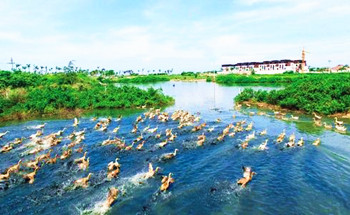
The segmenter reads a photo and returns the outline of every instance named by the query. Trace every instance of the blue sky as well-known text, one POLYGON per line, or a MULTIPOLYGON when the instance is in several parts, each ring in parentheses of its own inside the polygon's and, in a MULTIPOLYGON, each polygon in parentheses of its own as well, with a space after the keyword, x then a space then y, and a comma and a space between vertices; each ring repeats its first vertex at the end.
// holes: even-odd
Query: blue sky
POLYGON ((350 64, 350 0, 342 0, 212 0, 172 0, 163 1, 157 0, 104 0, 0 0, 0 69, 9 69, 8 63, 12 56, 15 62, 25 64, 29 63, 51 67, 67 65, 70 60, 75 60, 75 66, 92 69, 98 67, 117 70, 138 69, 173 69, 178 72, 187 71, 206 71, 220 68, 221 64, 251 61, 258 61, 280 59, 300 59, 303 46, 310 52, 307 56, 307 64, 313 66, 324 66, 342 64, 350 64))

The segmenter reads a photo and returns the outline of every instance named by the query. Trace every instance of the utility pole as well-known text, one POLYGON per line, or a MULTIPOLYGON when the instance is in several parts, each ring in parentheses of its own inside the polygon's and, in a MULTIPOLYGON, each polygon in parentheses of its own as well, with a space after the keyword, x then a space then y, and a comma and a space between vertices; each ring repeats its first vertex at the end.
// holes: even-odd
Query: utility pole
POLYGON ((13 71, 13 69, 15 62, 14 63, 12 56, 11 59, 9 63, 7 63, 12 65, 11 71, 12 69, 13 71))

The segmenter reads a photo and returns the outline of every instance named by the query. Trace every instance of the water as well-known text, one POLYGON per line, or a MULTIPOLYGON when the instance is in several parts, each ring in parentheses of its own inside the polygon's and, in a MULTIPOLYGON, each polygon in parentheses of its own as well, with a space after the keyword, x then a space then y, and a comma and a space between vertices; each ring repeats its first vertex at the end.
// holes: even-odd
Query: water
MULTIPOLYGON (((173 133, 177 133, 178 138, 161 149, 157 149, 155 145, 165 139, 157 140, 149 134, 145 134, 146 142, 143 151, 118 151, 115 146, 101 146, 102 140, 116 136, 111 131, 120 124, 119 137, 124 137, 128 146, 139 134, 131 134, 132 124, 140 112, 127 112, 120 122, 112 121, 106 133, 92 129, 96 122, 89 120, 94 113, 82 118, 78 128, 73 128, 71 119, 36 120, 23 122, 14 122, 0 128, 0 132, 11 131, 1 140, 1 146, 17 137, 28 137, 36 131, 30 127, 47 122, 43 135, 67 128, 63 136, 67 137, 72 131, 87 128, 85 140, 75 148, 83 145, 90 160, 90 168, 85 171, 78 170, 77 166, 71 161, 83 155, 75 152, 70 158, 52 165, 43 165, 36 175, 34 184, 25 184, 20 175, 13 174, 9 182, 0 182, 0 214, 71 214, 94 213, 121 214, 350 214, 350 208, 350 144, 349 136, 313 126, 310 116, 301 115, 299 122, 285 121, 266 116, 250 116, 244 113, 257 109, 233 110, 233 98, 242 87, 221 86, 204 82, 169 82, 158 84, 146 85, 141 87, 161 87, 164 93, 175 97, 175 104, 163 110, 170 113, 178 109, 183 109, 202 117, 199 123, 207 122, 207 128, 216 127, 212 133, 206 132, 207 140, 202 148, 196 146, 197 137, 202 131, 194 133, 190 131, 193 127, 186 127, 181 130, 176 128, 178 123, 171 120, 166 123, 147 120, 139 125, 140 130, 149 125, 153 128, 158 126, 163 135, 166 128, 173 128, 173 133), (216 137, 230 123, 244 120, 255 123, 253 129, 258 132, 266 128, 268 134, 264 137, 257 135, 246 150, 238 149, 237 145, 251 132, 240 132, 234 137, 225 137, 224 142, 217 142, 216 137), (284 128, 288 136, 294 132, 297 140, 302 136, 305 141, 305 146, 290 149, 273 143, 284 128), (240 187, 235 183, 242 175, 242 165, 252 167, 257 174, 245 189, 240 187), (114 159, 120 157, 121 171, 118 178, 110 181, 106 180, 107 164, 114 159), (121 192, 115 204, 108 210, 99 207, 107 197, 108 188, 113 186, 117 187, 121 192), (167 192, 159 193, 161 176, 172 172, 175 182, 167 192), (87 189, 72 189, 73 180, 86 176, 90 172, 94 173, 87 189), (148 169, 148 162, 153 162, 154 168, 158 166, 162 169, 155 177, 144 181, 141 177, 148 169), (172 160, 164 162, 159 159, 164 153, 173 152, 175 148, 179 149, 178 155, 172 160), (269 139, 267 151, 259 151, 255 148, 267 138, 269 139), (322 140, 321 144, 318 148, 310 144, 318 137, 322 140), (223 119, 220 123, 215 122, 217 118, 223 119), (231 118, 234 113, 236 119, 231 118)), ((0 170, 4 171, 7 167, 14 164, 20 159, 27 160, 34 159, 34 155, 20 156, 28 149, 17 145, 11 152, 0 154, 0 170)), ((71 142, 66 138, 57 146, 53 147, 52 155, 63 153, 61 147, 71 142)), ((119 111, 96 113, 101 118, 104 114, 119 115, 119 111)), ((275 88, 263 87, 253 87, 270 90, 275 88)))

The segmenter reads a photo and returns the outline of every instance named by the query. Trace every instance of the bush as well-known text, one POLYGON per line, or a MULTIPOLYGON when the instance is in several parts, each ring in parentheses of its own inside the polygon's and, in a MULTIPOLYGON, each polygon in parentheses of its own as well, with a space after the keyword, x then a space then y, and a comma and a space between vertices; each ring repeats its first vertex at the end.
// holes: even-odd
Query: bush
POLYGON ((282 90, 273 90, 269 92, 265 91, 255 91, 251 89, 246 89, 235 98, 235 101, 239 102, 253 100, 275 105, 290 109, 304 110, 308 113, 316 112, 327 115, 335 113, 348 111, 350 106, 350 74, 333 74, 331 75, 310 75, 298 80, 293 80, 292 84, 288 85, 282 90))

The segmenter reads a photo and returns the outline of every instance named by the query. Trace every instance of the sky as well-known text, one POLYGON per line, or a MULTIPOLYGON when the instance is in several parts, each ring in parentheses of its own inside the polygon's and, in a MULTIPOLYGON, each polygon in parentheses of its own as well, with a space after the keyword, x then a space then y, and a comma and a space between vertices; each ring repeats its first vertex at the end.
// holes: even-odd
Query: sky
POLYGON ((53 67, 58 66, 67 66, 70 60, 74 60, 75 66, 87 69, 103 68, 116 70, 165 69, 174 69, 175 72, 220 70, 222 64, 226 64, 242 62, 287 59, 300 59, 303 47, 309 52, 306 56, 307 64, 314 67, 333 66, 340 64, 350 64, 350 0, 195 0, 56 0, 0 0, 0 69, 9 69, 11 56, 16 63, 53 67))

